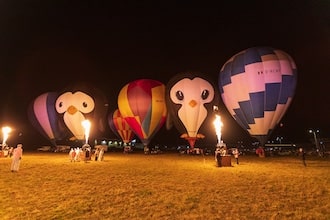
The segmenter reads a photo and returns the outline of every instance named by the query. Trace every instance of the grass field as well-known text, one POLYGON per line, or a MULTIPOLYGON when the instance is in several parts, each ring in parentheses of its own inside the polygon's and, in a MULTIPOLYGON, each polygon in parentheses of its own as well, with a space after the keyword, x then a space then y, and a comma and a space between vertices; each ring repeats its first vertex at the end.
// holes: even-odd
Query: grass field
POLYGON ((106 152, 104 161, 70 162, 67 154, 53 153, 24 153, 19 172, 14 173, 10 172, 11 158, 0 158, 0 169, 1 173, 0 186, 0 216, 1 220, 54 219, 94 219, 123 219, 128 220, 143 219, 198 219, 202 220, 209 219, 254 219, 298 219, 305 220, 309 219, 326 220, 330 219, 330 162, 329 158, 306 157, 307 166, 304 167, 299 157, 290 156, 260 158, 253 156, 241 156, 239 166, 232 160, 232 167, 215 167, 214 156, 197 156, 172 154, 146 155, 138 153, 127 154, 106 152))

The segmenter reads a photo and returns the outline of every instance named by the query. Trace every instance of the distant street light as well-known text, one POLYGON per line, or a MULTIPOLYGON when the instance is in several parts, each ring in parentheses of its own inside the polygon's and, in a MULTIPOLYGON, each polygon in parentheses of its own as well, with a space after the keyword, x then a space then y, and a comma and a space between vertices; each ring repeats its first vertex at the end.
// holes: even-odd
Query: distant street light
POLYGON ((319 130, 317 129, 315 130, 311 129, 310 128, 309 133, 313 134, 315 145, 318 152, 321 157, 321 154, 319 144, 317 137, 317 133, 319 133, 319 130))

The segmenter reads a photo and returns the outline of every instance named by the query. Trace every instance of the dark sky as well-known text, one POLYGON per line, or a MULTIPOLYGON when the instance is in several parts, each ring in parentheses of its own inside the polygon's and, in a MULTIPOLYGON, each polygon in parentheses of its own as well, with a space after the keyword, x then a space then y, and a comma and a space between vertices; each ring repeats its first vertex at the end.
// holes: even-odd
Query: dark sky
MULTIPOLYGON (((88 81, 93 83, 105 93, 109 100, 110 109, 117 108, 117 96, 121 88, 130 81, 141 78, 150 78, 166 83, 171 77, 179 72, 191 70, 209 74, 216 82, 222 65, 234 54, 253 46, 269 46, 283 50, 290 54, 295 61, 298 69, 298 84, 294 100, 282 121, 284 126, 275 131, 284 135, 287 140, 299 142, 308 138, 307 128, 320 128, 322 137, 330 137, 330 97, 329 93, 330 79, 329 73, 330 65, 330 2, 326 0, 296 1, 219 1, 215 4, 205 3, 172 3, 168 1, 161 3, 148 3, 142 0, 136 3, 104 1, 23 1, 3 0, 0 4, 0 79, 2 86, 0 113, 0 125, 9 124, 15 128, 16 134, 23 133, 22 138, 35 140, 43 138, 34 131, 27 119, 27 105, 37 96, 44 92, 59 91, 72 82, 77 81, 88 81)), ((235 142, 246 136, 245 131, 241 129, 222 106, 224 124, 227 124, 223 135, 224 141, 235 142)), ((169 134, 163 128, 155 138, 160 140, 169 134)))

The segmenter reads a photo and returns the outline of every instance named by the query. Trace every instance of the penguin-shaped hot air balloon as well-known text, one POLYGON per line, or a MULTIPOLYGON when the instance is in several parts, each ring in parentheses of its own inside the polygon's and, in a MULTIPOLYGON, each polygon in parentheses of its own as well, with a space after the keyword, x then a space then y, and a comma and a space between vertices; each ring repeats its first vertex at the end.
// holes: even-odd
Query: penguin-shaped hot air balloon
POLYGON ((77 140, 81 141, 85 140, 85 130, 81 123, 85 120, 89 120, 91 123, 91 137, 102 136, 100 133, 104 132, 107 124, 106 122, 107 120, 108 102, 104 94, 98 89, 92 85, 88 83, 83 82, 79 82, 71 85, 64 89, 60 94, 56 101, 56 111, 63 116, 63 120, 68 129, 70 130, 73 136, 71 140, 77 140))
POLYGON ((215 86, 207 75, 199 72, 182 72, 173 76, 166 85, 166 100, 168 111, 166 126, 169 130, 173 124, 181 134, 181 138, 186 139, 189 143, 190 147, 193 148, 197 139, 205 137, 205 134, 200 133, 200 128, 206 121, 206 119, 213 115, 213 110, 214 106, 218 106, 218 93, 215 86))

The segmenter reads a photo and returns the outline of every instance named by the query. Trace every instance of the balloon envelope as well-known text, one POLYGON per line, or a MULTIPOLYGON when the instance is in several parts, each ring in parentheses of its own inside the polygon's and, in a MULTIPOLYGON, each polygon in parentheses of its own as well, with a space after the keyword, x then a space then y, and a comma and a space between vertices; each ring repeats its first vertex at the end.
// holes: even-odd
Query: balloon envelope
POLYGON ((169 130, 173 123, 183 138, 187 139, 193 149, 196 139, 204 137, 206 135, 199 133, 200 127, 204 124, 206 119, 213 115, 213 106, 218 104, 218 98, 219 94, 217 93, 216 86, 211 83, 211 81, 207 75, 197 72, 183 72, 177 74, 170 79, 166 86, 166 100, 168 111, 167 123, 166 125, 169 130))
POLYGON ((98 136, 102 136, 102 132, 106 131, 105 130, 107 117, 108 106, 108 102, 104 94, 98 89, 92 85, 88 83, 82 82, 76 82, 69 86, 64 89, 59 95, 56 101, 56 111, 62 115, 65 124, 72 134, 74 139, 79 140, 85 140, 85 129, 82 125, 82 121, 89 120, 91 124, 91 131, 89 136, 94 137, 98 136))
POLYGON ((132 140, 134 136, 134 132, 133 131, 130 127, 129 125, 121 114, 118 108, 115 111, 110 113, 108 117, 108 121, 110 129, 120 138, 122 139, 122 140, 125 144, 129 144, 131 140, 132 140))
POLYGON ((297 82, 297 71, 295 63, 291 57, 284 51, 268 47, 254 47, 245 50, 233 56, 223 65, 219 74, 219 78, 218 83, 222 99, 227 109, 240 126, 247 131, 251 136, 256 138, 260 141, 261 145, 265 144, 274 128, 280 121, 290 105, 294 95, 297 82))
POLYGON ((28 116, 29 120, 34 127, 46 138, 50 140, 53 145, 56 146, 56 141, 61 139, 67 134, 65 126, 55 109, 55 101, 58 96, 58 92, 48 92, 40 95, 33 100, 30 104, 28 108, 28 116))
POLYGON ((165 100, 165 85, 158 81, 150 79, 140 79, 131 82, 124 86, 121 90, 118 96, 118 108, 121 114, 126 121, 137 136, 146 147, 152 138, 164 124, 166 119, 167 110, 165 100))

